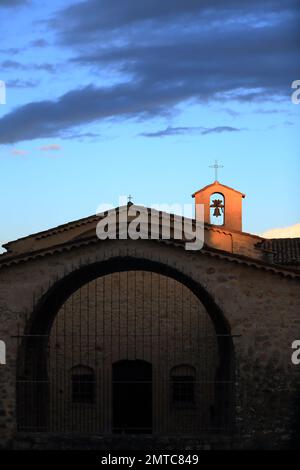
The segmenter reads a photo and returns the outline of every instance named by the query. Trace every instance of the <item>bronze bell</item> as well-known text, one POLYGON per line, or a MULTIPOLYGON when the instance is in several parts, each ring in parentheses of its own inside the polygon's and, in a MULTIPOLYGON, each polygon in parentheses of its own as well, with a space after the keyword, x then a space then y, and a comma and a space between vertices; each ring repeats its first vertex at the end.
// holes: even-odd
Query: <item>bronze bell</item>
POLYGON ((219 207, 215 207, 213 215, 216 217, 222 216, 221 215, 221 213, 219 207))
POLYGON ((209 207, 214 208, 214 211, 213 216, 218 217, 219 217, 223 214, 221 214, 221 208, 223 211, 224 205, 222 204, 222 200, 216 199, 212 201, 212 205, 209 207))

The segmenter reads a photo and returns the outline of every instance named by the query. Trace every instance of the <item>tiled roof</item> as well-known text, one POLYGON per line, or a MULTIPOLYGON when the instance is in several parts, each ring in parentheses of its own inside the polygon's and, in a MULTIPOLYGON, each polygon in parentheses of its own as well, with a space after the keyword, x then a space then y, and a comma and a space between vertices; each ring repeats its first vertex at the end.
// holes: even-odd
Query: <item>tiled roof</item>
POLYGON ((261 249, 266 251, 273 252, 273 260, 274 264, 300 266, 300 238, 283 238, 281 239, 266 239, 259 245, 261 249))

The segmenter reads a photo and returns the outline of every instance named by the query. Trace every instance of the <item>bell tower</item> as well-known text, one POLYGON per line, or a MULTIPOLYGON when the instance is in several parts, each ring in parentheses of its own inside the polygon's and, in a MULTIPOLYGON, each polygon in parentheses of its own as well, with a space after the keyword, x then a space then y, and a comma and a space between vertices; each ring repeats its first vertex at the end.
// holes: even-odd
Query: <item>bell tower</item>
POLYGON ((204 221, 205 223, 221 227, 225 230, 232 231, 242 231, 242 200, 246 195, 234 189, 222 184, 217 181, 217 168, 221 168, 216 163, 213 167, 216 171, 216 179, 213 184, 208 185, 192 194, 195 199, 196 214, 195 215, 197 220, 201 211, 197 211, 197 205, 200 204, 204 205, 204 221))

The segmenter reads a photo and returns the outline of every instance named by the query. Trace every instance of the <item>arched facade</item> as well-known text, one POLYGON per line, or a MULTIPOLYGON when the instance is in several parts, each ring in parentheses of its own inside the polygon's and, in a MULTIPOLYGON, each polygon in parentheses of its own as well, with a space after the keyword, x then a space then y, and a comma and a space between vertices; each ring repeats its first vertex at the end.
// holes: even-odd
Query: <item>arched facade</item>
MULTIPOLYGON (((120 240, 101 242, 88 239, 71 246, 67 245, 30 255, 24 260, 16 258, 0 268, 0 290, 1 338, 6 343, 6 365, 0 367, 0 405, 5 412, 0 414, 0 440, 8 446, 20 444, 29 448, 60 448, 68 445, 68 437, 46 432, 49 428, 49 379, 47 371, 47 349, 52 326, 62 305, 75 293, 89 283, 107 276, 132 271, 160 274, 181 284, 197 298, 210 318, 217 336, 218 353, 220 361, 215 380, 218 409, 210 409, 210 415, 220 431, 195 435, 195 445, 210 443, 214 448, 255 446, 258 439, 267 439, 270 447, 281 448, 288 434, 291 440, 296 432, 293 404, 297 398, 295 392, 299 388, 297 367, 291 367, 291 345, 298 330, 299 295, 299 278, 295 274, 236 258, 212 251, 188 252, 174 244, 145 240, 120 240), (30 382, 35 385, 29 394, 25 384, 30 382), (222 439, 230 428, 229 439, 222 439), (39 431, 37 441, 32 430, 39 431), (282 425, 282 432, 277 432, 282 425)), ((185 447, 184 433, 175 441, 157 441, 153 431, 151 442, 159 448, 169 445, 176 449, 185 447)), ((182 359, 176 366, 194 366, 182 359)), ((107 439, 101 439, 103 449, 107 448, 107 439)), ((76 366, 89 366, 83 362, 76 360, 76 366)), ((138 448, 144 448, 142 441, 136 441, 138 448)), ((121 442, 118 434, 117 440, 108 442, 121 442)), ((192 377, 189 373, 180 377, 192 377)))
MULTIPOLYGON (((174 434, 198 434, 210 432, 232 432, 234 420, 234 371, 233 348, 229 327, 220 309, 203 287, 181 272, 162 263, 131 257, 122 257, 99 263, 94 263, 73 272, 59 281, 42 297, 27 326, 27 335, 22 342, 21 353, 24 360, 20 362, 18 373, 18 427, 21 431, 64 432, 86 432, 108 435, 115 432, 114 423, 116 411, 113 404, 113 364, 122 361, 145 361, 152 366, 152 424, 145 433, 165 435, 174 434), (94 383, 77 384, 77 395, 94 394, 95 400, 88 403, 74 403, 74 388, 69 371, 75 367, 88 368, 96 374, 94 383), (174 401, 174 396, 185 395, 191 387, 183 373, 175 385, 171 373, 186 364, 195 372, 193 388, 194 403, 174 401)), ((130 425, 123 432, 130 433, 130 425)), ((88 374, 82 372, 86 382, 88 374)), ((143 429, 142 424, 136 433, 143 429)))

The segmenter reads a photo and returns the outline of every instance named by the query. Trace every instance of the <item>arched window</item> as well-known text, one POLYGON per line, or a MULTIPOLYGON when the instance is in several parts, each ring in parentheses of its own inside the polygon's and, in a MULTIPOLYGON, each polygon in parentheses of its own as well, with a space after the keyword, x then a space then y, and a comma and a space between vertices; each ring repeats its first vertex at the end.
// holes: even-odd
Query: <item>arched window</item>
POLYGON ((95 399, 95 377, 94 370, 90 367, 82 365, 76 365, 71 370, 72 394, 72 403, 94 403, 95 399))
POLYGON ((225 221, 225 200, 224 196, 220 193, 213 193, 210 197, 210 223, 216 225, 224 225, 225 221))
POLYGON ((172 368, 171 373, 171 391, 172 403, 175 405, 195 405, 195 393, 196 371, 194 367, 189 365, 179 365, 172 368))

